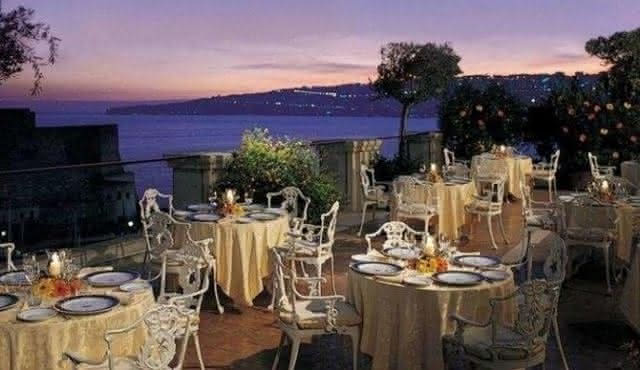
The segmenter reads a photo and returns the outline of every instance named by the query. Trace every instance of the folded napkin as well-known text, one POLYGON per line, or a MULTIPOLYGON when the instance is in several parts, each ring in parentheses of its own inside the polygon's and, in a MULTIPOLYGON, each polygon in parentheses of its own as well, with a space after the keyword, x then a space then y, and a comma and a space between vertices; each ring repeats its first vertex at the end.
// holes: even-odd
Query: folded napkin
POLYGON ((77 275, 77 278, 82 279, 91 274, 97 272, 104 272, 113 271, 113 267, 111 266, 98 266, 96 267, 87 267, 80 269, 80 270, 77 275))
POLYGON ((403 283, 405 274, 404 272, 394 276, 376 276, 376 279, 386 282, 401 284, 403 283))
POLYGON ((108 293, 108 295, 117 298, 123 306, 126 306, 134 302, 134 294, 130 293, 115 291, 113 291, 108 293))

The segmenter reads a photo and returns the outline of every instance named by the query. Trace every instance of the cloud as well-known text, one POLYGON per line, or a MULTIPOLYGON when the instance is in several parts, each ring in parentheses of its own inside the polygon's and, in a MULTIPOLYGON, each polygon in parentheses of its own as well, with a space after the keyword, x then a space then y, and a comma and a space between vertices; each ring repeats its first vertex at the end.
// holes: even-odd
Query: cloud
POLYGON ((594 58, 585 53, 569 52, 558 52, 552 55, 528 62, 525 66, 532 68, 561 67, 590 65, 594 63, 594 58))
POLYGON ((232 66, 231 68, 237 70, 288 70, 303 71, 319 73, 338 73, 348 71, 368 71, 374 69, 375 65, 351 63, 329 62, 314 62, 312 63, 267 63, 245 64, 240 64, 232 66))

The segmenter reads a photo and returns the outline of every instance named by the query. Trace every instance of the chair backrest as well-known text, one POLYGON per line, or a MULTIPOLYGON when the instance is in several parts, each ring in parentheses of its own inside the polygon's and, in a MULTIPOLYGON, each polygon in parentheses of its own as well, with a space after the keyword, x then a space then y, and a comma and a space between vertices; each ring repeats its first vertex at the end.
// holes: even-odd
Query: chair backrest
POLYGON ((489 191, 487 195, 489 200, 489 211, 494 212, 501 212, 503 204, 504 199, 505 183, 504 179, 497 179, 490 182, 490 187, 489 191))
POLYGON ((272 198, 277 197, 282 197, 281 208, 285 209, 291 218, 296 218, 302 222, 307 221, 307 213, 311 200, 310 198, 305 196, 299 188, 292 186, 288 186, 277 192, 273 192, 267 193, 267 206, 272 207, 272 198), (302 204, 302 209, 299 213, 299 204, 302 204))
POLYGON ((532 202, 531 189, 529 185, 525 185, 524 181, 520 181, 519 188, 520 186, 520 191, 522 195, 522 214, 525 218, 533 213, 532 209, 533 207, 532 202))
POLYGON ((153 256, 159 256, 169 249, 174 248, 175 243, 172 225, 182 224, 186 229, 190 229, 190 224, 178 222, 168 214, 161 211, 150 212, 148 217, 142 219, 142 223, 143 235, 147 244, 147 251, 153 256))
POLYGON ((372 190, 375 185, 375 173, 373 169, 366 166, 366 165, 362 164, 360 168, 360 176, 363 192, 366 196, 372 190))
POLYGON ((566 276, 566 267, 568 262, 568 258, 565 243, 561 236, 555 233, 551 232, 549 236, 544 240, 549 240, 550 237, 549 252, 544 262, 543 269, 545 278, 547 282, 554 284, 559 287, 561 286, 566 276))
MULTIPOLYGON (((136 362, 137 368, 147 370, 170 369, 169 365, 176 358, 176 354, 182 355, 186 349, 187 339, 180 340, 180 348, 176 344, 178 338, 188 338, 190 331, 191 317, 179 307, 174 305, 156 304, 133 323, 125 328, 106 331, 105 337, 107 348, 108 364, 110 370, 116 369, 112 351, 112 342, 117 341, 121 334, 129 332, 135 329, 144 322, 147 334, 145 342, 138 353, 136 362)), ((183 366, 179 362, 174 369, 179 369, 183 366)))
POLYGON ((506 161, 502 159, 484 158, 481 157, 478 161, 476 173, 481 177, 487 177, 506 178, 507 176, 508 166, 506 161))
POLYGON ((550 160, 551 164, 551 169, 554 174, 557 172, 558 165, 559 161, 560 154, 560 150, 559 149, 551 156, 550 160))
MULTIPOLYGON (((214 259, 210 247, 213 239, 206 239, 195 241, 191 238, 190 234, 187 230, 185 243, 175 254, 175 260, 179 262, 178 271, 178 283, 179 291, 171 292, 163 291, 159 293, 157 301, 161 303, 167 302, 169 299, 178 301, 179 303, 187 308, 194 309, 199 314, 204 296, 209 287, 210 282, 209 277, 213 269, 214 259)), ((166 280, 167 271, 164 267, 161 273, 165 274, 161 279, 166 280)))
POLYGON ((17 269, 13 263, 12 258, 12 254, 15 249, 15 244, 13 243, 4 243, 0 244, 0 249, 4 249, 6 254, 6 267, 7 271, 13 271, 17 270, 17 269))
POLYGON ((400 176, 392 183, 393 192, 396 202, 399 206, 418 203, 430 205, 434 202, 433 191, 432 185, 424 181, 418 179, 412 176, 400 176))
POLYGON ((151 213, 156 212, 160 212, 161 208, 158 201, 160 197, 160 199, 165 199, 167 202, 167 206, 168 214, 172 216, 174 211, 173 202, 173 196, 168 194, 164 194, 160 192, 154 188, 150 188, 145 190, 142 197, 138 202, 140 210, 141 221, 149 217, 151 213))
POLYGON ((365 237, 367 244, 367 253, 372 250, 371 240, 384 233, 386 237, 385 246, 390 247, 404 247, 409 244, 414 245, 418 240, 423 241, 426 233, 417 231, 413 229, 403 222, 399 221, 390 221, 385 223, 376 231, 374 233, 366 234, 365 237))
POLYGON ((594 179, 599 179, 604 177, 601 173, 599 167, 597 156, 593 155, 591 152, 587 152, 590 168, 591 174, 594 179))
POLYGON ((443 151, 444 155, 445 167, 447 167, 447 168, 451 166, 455 163, 455 153, 452 151, 446 148, 444 148, 443 151))
POLYGON ((335 234, 337 223, 337 217, 339 209, 339 202, 335 201, 329 211, 321 215, 321 226, 319 234, 320 235, 320 239, 319 243, 321 244, 333 243, 335 239, 335 234))

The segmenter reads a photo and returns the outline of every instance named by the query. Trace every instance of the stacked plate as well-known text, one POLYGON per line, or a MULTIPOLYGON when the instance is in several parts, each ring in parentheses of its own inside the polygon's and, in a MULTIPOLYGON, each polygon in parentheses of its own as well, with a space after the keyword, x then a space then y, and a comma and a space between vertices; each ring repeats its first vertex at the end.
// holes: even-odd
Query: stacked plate
POLYGON ((411 260, 420 258, 422 256, 422 252, 420 249, 414 248, 395 247, 393 248, 384 249, 382 253, 389 257, 402 260, 411 260))
POLYGON ((287 210, 280 208, 270 207, 272 208, 266 208, 263 210, 267 213, 272 213, 278 215, 285 215, 287 212, 287 210))
POLYGON ((67 298, 59 301, 53 306, 55 310, 65 315, 93 315, 107 312, 118 306, 120 302, 116 297, 105 295, 87 295, 85 296, 80 296, 67 298))
POLYGON ((22 321, 29 322, 39 322, 47 320, 56 316, 57 315, 57 311, 51 308, 39 307, 30 308, 25 310, 18 313, 17 318, 22 321))
POLYGON ((26 286, 31 285, 24 271, 19 270, 17 271, 12 271, 0 274, 0 285, 15 286, 26 286))
POLYGON ((196 212, 209 212, 213 210, 213 209, 212 205, 204 203, 200 204, 196 204, 188 205, 187 208, 189 211, 196 212))
POLYGON ((362 262, 351 265, 351 268, 355 271, 366 275, 377 276, 396 276, 400 274, 404 269, 397 265, 389 263, 381 262, 362 262))
POLYGON ((501 263, 500 259, 496 257, 491 256, 475 255, 461 255, 454 258, 454 262, 459 265, 469 267, 477 268, 479 269, 494 268, 500 265, 501 263))
POLYGON ((215 214, 202 213, 200 214, 195 214, 190 217, 191 220, 201 222, 215 222, 219 220, 220 218, 221 217, 215 214))
POLYGON ((254 220, 261 221, 270 221, 279 218, 279 215, 271 212, 256 212, 248 215, 248 217, 254 220))
POLYGON ((130 293, 136 293, 144 291, 151 289, 151 285, 146 281, 142 280, 140 281, 133 281, 120 285, 119 288, 122 291, 130 293))
POLYGON ((188 218, 195 214, 195 212, 191 211, 178 210, 174 210, 173 215, 176 218, 188 218))
POLYGON ((248 205, 244 205, 243 208, 248 212, 262 211, 265 207, 263 205, 257 204, 252 204, 248 205))
POLYGON ((13 308, 17 304, 19 300, 17 296, 11 294, 3 293, 5 294, 0 294, 0 311, 9 310, 7 309, 13 308))
POLYGON ((95 287, 118 287, 124 284, 135 280, 139 278, 140 274, 136 272, 124 271, 111 271, 107 272, 98 272, 90 274, 86 277, 87 282, 91 285, 95 287))
POLYGON ((469 271, 462 271, 450 270, 452 271, 441 272, 433 274, 432 278, 435 282, 446 285, 459 286, 471 286, 479 284, 484 281, 484 277, 477 273, 469 271))

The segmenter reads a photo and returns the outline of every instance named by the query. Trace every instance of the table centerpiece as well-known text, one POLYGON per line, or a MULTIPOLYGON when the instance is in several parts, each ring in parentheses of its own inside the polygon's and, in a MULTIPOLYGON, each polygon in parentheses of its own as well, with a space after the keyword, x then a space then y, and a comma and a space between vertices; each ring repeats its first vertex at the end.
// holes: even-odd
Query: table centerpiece
POLYGON ((219 215, 223 217, 238 217, 244 215, 244 210, 242 206, 236 202, 237 198, 236 194, 236 190, 232 189, 227 189, 219 203, 220 205, 217 209, 219 215))

